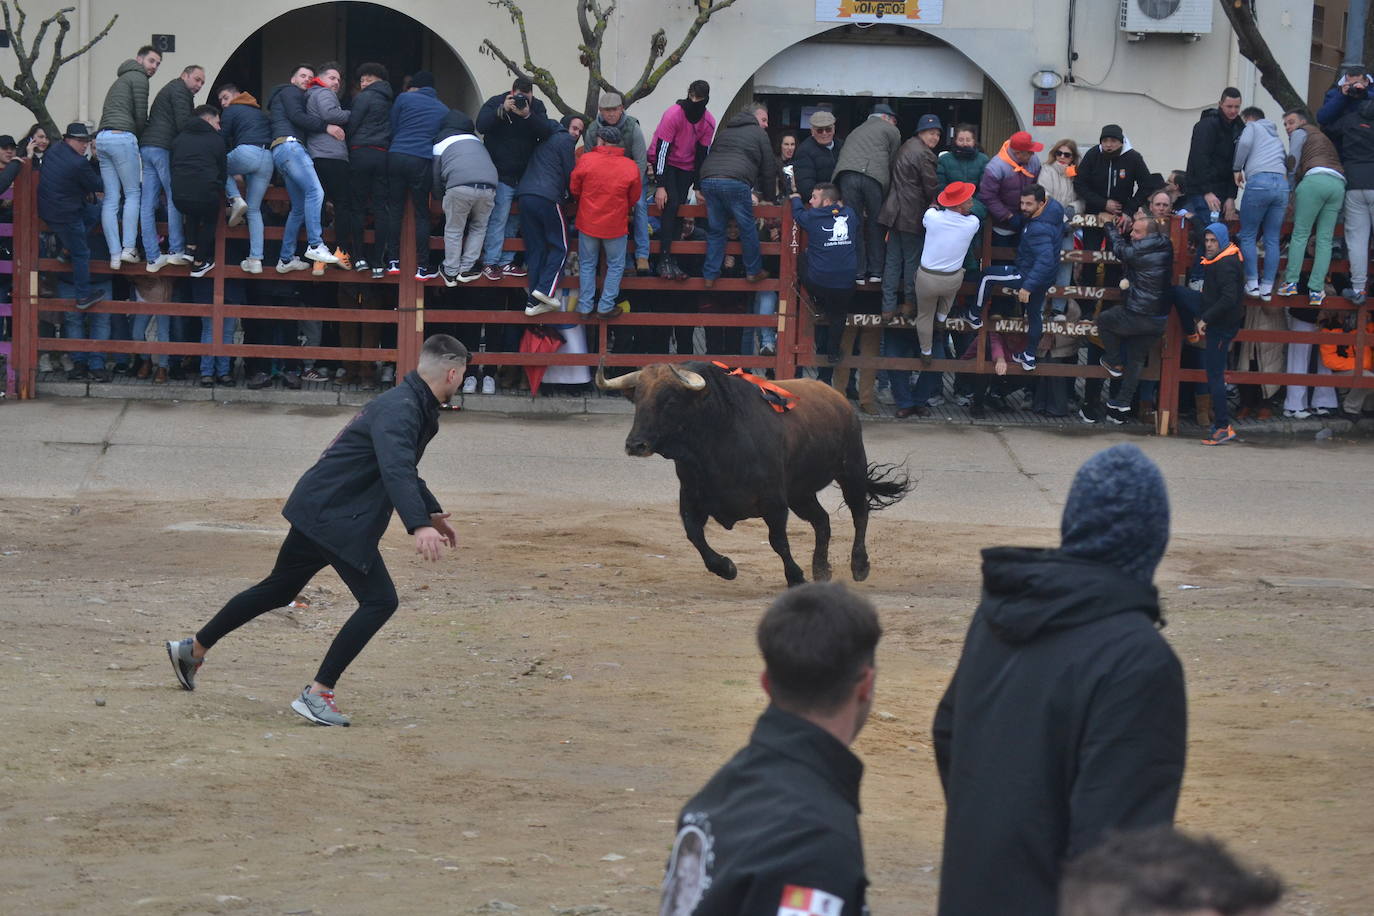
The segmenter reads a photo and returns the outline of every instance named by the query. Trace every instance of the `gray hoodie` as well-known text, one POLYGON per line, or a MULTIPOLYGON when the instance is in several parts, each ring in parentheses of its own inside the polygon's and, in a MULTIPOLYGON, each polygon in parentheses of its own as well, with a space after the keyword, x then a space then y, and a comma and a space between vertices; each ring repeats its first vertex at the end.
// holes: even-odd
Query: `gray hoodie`
MULTIPOLYGON (((337 93, 323 86, 310 87, 306 94, 306 112, 323 120, 326 124, 342 126, 348 124, 350 112, 341 106, 337 93)), ((309 133, 305 139, 307 149, 312 159, 323 159, 348 160, 348 148, 345 141, 337 140, 322 130, 318 133, 309 133)))
POLYGON ((1284 146, 1279 138, 1277 126, 1267 118, 1247 122, 1239 138, 1234 152, 1233 171, 1243 171, 1247 179, 1261 173, 1269 172, 1286 175, 1284 146))

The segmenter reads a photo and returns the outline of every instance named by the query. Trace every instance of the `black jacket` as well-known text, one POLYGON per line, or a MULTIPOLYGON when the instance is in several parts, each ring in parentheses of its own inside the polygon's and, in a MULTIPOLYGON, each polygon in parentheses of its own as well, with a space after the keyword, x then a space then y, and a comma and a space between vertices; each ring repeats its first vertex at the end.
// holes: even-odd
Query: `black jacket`
POLYGON ((735 115, 718 130, 700 169, 699 180, 717 178, 743 181, 766 198, 772 198, 777 179, 776 160, 772 152, 767 134, 752 113, 742 112, 735 115))
MULTIPOLYGON (((574 149, 578 140, 556 122, 547 122, 557 128, 555 132, 535 149, 517 185, 517 196, 533 195, 559 203, 567 198, 571 174, 576 163, 574 149)), ((506 174, 502 173, 500 163, 491 155, 502 182, 506 182, 506 174)), ((491 145, 487 144, 488 153, 492 152, 491 145)))
POLYGON ((1239 328, 1244 322, 1244 308, 1242 296, 1245 280, 1243 263, 1237 252, 1203 264, 1204 274, 1202 296, 1201 318, 1210 326, 1215 326, 1218 330, 1239 328))
POLYGON ((1082 157, 1073 183, 1075 191, 1084 202, 1088 213, 1104 212, 1108 199, 1120 202, 1125 213, 1132 215, 1145 204, 1148 194, 1154 190, 1154 181, 1140 153, 1134 149, 1118 151, 1116 155, 1110 157, 1104 154, 1099 146, 1094 146, 1082 157))
POLYGON ((241 93, 237 98, 222 110, 221 117, 221 134, 224 138, 227 149, 231 151, 238 146, 248 144, 266 148, 274 138, 268 117, 259 107, 251 95, 241 93))
POLYGON ((369 147, 387 150, 391 139, 390 113, 394 97, 391 85, 384 80, 376 80, 354 97, 346 130, 347 143, 350 149, 369 147))
POLYGON ((171 190, 174 201, 201 201, 217 199, 224 191, 227 168, 227 153, 225 143, 219 131, 198 116, 191 121, 172 143, 171 156, 171 190))
POLYGON ((1237 192, 1232 168, 1236 143, 1244 127, 1243 121, 1239 116, 1230 122, 1225 121, 1217 108, 1205 110, 1193 129, 1187 163, 1186 189, 1188 194, 1202 196, 1211 192, 1223 201, 1236 196, 1237 192))
POLYGON ((750 741, 683 807, 664 885, 664 900, 678 903, 660 911, 698 916, 775 916, 787 902, 803 903, 783 896, 784 887, 813 891, 809 906, 795 905, 797 911, 849 916, 864 914, 867 883, 858 820, 862 762, 833 736, 812 723, 771 706, 760 716, 750 741), (841 907, 825 896, 843 901, 841 907))
POLYGON ((139 138, 140 145, 170 149, 176 136, 191 122, 195 105, 194 95, 181 78, 175 77, 157 93, 150 107, 147 123, 139 138))
POLYGON ((809 204, 812 190, 817 183, 830 181, 833 174, 843 143, 837 136, 832 148, 821 147, 813 138, 809 136, 799 144, 792 163, 797 192, 805 204, 809 204))
POLYGON ((513 186, 519 185, 538 144, 550 137, 559 122, 549 120, 544 102, 534 97, 529 100, 530 112, 529 117, 511 115, 503 109, 506 93, 502 93, 488 99, 481 108, 476 119, 476 128, 481 134, 499 174, 501 183, 513 186))
POLYGON ((377 545, 388 526, 394 507, 408 533, 430 524, 430 514, 443 511, 416 471, 427 445, 438 431, 439 403, 417 372, 411 372, 396 386, 364 406, 326 449, 316 464, 301 477, 281 513, 297 530, 364 573, 381 560, 377 545))
POLYGON ((1365 190, 1374 189, 1374 100, 1368 100, 1349 110, 1325 130, 1339 149, 1346 175, 1346 190, 1365 190))
POLYGON ((1150 317, 1167 317, 1171 307, 1171 300, 1167 293, 1172 285, 1173 246, 1170 237, 1162 233, 1149 235, 1138 241, 1122 236, 1113 223, 1107 225, 1106 230, 1111 250, 1123 264, 1129 285, 1121 301, 1128 311, 1150 317))
POLYGON ((322 119, 306 111, 306 92, 289 83, 283 83, 274 87, 269 91, 265 105, 269 119, 273 138, 294 137, 304 145, 307 134, 323 132, 327 126, 322 119))
POLYGON ((934 717, 934 749, 947 804, 939 903, 939 916, 1055 916, 1061 863, 1098 843, 1105 831, 1172 823, 1181 783, 1186 749, 1186 703, 1181 663, 1155 627, 1160 617, 1157 591, 1106 565, 1044 549, 1002 547, 983 550, 983 595, 970 626, 959 665, 934 717))
POLYGON ((73 150, 65 140, 54 140, 45 156, 42 178, 38 185, 38 215, 51 226, 81 221, 83 208, 87 195, 103 190, 103 184, 98 170, 94 163, 73 150))

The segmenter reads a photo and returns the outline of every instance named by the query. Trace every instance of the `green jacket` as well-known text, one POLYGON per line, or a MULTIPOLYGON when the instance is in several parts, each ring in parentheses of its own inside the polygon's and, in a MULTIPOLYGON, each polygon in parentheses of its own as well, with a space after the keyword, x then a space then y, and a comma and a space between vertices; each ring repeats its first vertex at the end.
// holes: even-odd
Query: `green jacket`
MULTIPOLYGON (((985 152, 978 150, 972 159, 960 159, 950 149, 939 153, 936 166, 938 190, 942 191, 950 184, 957 181, 969 182, 977 188, 990 158, 985 152)), ((980 219, 980 232, 973 237, 965 263, 965 269, 978 269, 981 263, 978 254, 981 247, 982 226, 987 216, 986 206, 974 196, 972 213, 980 219)))
POLYGON ((98 130, 116 130, 129 131, 137 135, 141 134, 147 121, 149 79, 142 67, 135 59, 129 59, 122 63, 117 70, 117 78, 108 91, 105 98, 98 130))
POLYGON ((878 115, 872 115, 846 137, 838 155, 834 176, 837 182, 842 172, 850 171, 876 179, 885 194, 902 140, 899 129, 878 115))
POLYGON ((180 77, 176 77, 163 87, 154 98, 147 119, 146 128, 140 133, 140 145, 170 150, 174 139, 192 120, 195 103, 193 94, 180 77))

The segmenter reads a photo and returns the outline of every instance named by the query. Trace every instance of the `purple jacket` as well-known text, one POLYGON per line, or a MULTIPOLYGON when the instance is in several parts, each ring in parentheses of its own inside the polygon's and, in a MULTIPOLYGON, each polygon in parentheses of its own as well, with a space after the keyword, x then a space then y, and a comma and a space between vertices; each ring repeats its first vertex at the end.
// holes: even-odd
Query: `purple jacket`
POLYGON ((977 197, 987 208, 994 226, 1005 229, 1019 229, 1023 220, 1019 212, 1019 200, 1024 189, 1037 183, 1041 167, 1040 159, 1034 154, 1022 169, 1029 173, 1029 177, 1016 169, 1016 165, 1008 153, 1007 142, 989 162, 979 183, 977 197))

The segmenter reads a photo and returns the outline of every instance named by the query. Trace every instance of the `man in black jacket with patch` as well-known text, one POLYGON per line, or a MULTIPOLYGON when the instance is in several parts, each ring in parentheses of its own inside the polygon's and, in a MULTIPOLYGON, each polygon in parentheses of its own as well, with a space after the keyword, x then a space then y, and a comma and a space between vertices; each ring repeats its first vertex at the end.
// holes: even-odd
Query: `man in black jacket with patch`
MULTIPOLYGON (((1146 202, 1148 193, 1154 189, 1154 180, 1141 154, 1136 149, 1126 149, 1124 132, 1118 124, 1108 124, 1101 129, 1099 143, 1084 154, 1073 181, 1074 190, 1083 201, 1088 213, 1107 212, 1114 220, 1133 219, 1136 213, 1146 202)), ((1103 230, 1086 226, 1083 230, 1084 249, 1097 251, 1102 247, 1103 230)))
POLYGON ((469 352, 457 339, 439 333, 425 340, 417 368, 394 387, 366 405, 332 441, 314 466, 301 477, 282 511, 292 526, 280 549, 274 569, 265 580, 232 598, 195 636, 165 643, 178 680, 184 689, 194 690, 196 674, 207 651, 221 638, 271 609, 285 607, 323 567, 332 566, 360 604, 335 638, 312 682, 291 705, 304 718, 321 725, 350 725, 334 703, 335 681, 398 607, 398 597, 378 547, 394 510, 414 539, 416 552, 429 561, 439 560, 442 546, 456 547, 456 535, 440 505, 417 472, 417 465, 438 429, 439 406, 460 390, 469 352))
POLYGON ((1000 547, 983 550, 983 595, 969 629, 957 669, 936 713, 933 729, 935 755, 947 803, 938 913, 942 916, 1055 916, 1062 863, 1099 843, 1107 831, 1173 823, 1186 755, 1186 701, 1181 664, 1158 630, 1162 625, 1158 594, 1151 582, 1169 537, 1169 509, 1164 480, 1157 466, 1134 445, 1121 444, 1094 455, 1077 471, 1064 508, 1059 549, 1000 547))
POLYGON ((659 916, 814 914, 845 916, 864 915, 867 882, 858 822, 862 762, 848 749, 867 719, 874 697, 874 652, 882 631, 873 604, 839 584, 811 583, 787 591, 771 605, 758 626, 757 640, 766 664, 761 683, 772 702, 759 719, 749 743, 683 808, 663 884, 659 916))

